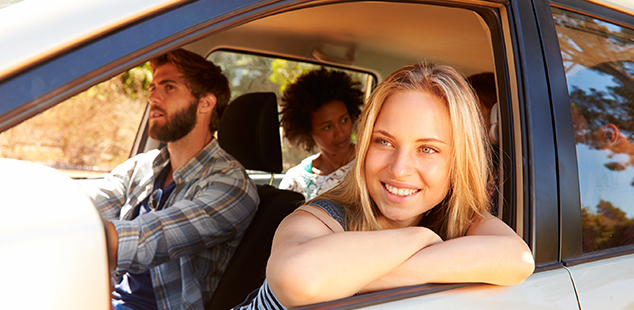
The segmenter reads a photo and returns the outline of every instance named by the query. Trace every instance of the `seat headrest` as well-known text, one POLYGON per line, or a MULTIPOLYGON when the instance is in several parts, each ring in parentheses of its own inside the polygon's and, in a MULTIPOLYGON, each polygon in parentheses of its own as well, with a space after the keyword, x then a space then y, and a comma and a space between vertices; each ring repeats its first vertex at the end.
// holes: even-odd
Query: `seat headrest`
POLYGON ((235 158, 247 169, 278 173, 282 173, 282 159, 276 94, 269 92, 243 94, 230 103, 223 114, 218 131, 218 139, 220 146, 235 158))

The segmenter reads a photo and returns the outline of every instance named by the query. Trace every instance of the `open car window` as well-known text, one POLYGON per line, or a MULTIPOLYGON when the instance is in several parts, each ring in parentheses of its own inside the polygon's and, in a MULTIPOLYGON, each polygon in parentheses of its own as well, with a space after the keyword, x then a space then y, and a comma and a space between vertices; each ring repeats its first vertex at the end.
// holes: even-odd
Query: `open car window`
POLYGON ((151 73, 148 62, 145 64, 131 69, 93 87, 47 110, 0 134, 0 157, 16 159, 40 163, 57 169, 74 178, 81 178, 95 176, 111 171, 114 167, 130 157, 137 134, 147 103, 147 86, 151 80, 151 73))

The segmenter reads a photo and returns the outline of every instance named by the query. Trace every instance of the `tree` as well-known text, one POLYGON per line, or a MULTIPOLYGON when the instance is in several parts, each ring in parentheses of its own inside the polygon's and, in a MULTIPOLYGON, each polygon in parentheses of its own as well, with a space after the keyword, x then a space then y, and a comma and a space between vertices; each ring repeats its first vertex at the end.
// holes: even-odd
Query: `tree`
POLYGON ((148 95, 147 86, 151 80, 151 74, 148 63, 133 68, 105 82, 98 84, 42 113, 0 134, 0 157, 11 158, 36 162, 63 169, 95 171, 105 172, 110 170, 128 158, 145 108, 148 95))
POLYGON ((583 246, 583 252, 589 252, 607 249, 634 243, 634 220, 627 217, 626 213, 614 206, 610 203, 602 200, 597 206, 597 214, 592 214, 588 207, 582 208, 582 224, 583 246))

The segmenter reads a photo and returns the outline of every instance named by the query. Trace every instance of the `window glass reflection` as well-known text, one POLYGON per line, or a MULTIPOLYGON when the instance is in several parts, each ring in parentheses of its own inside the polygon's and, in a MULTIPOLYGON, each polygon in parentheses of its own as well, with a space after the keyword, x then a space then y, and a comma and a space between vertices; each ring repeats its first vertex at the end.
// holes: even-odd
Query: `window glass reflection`
POLYGON ((574 127, 579 173, 582 211, 583 241, 584 252, 588 252, 632 244, 634 243, 634 144, 634 32, 630 29, 578 14, 553 8, 553 13, 566 72, 574 127))

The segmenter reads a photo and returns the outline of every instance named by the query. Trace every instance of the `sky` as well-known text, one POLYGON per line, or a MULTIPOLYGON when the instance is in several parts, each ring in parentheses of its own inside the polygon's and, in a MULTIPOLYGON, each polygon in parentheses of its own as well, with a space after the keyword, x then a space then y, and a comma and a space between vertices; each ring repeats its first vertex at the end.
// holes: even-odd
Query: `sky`
POLYGON ((629 154, 614 154, 608 149, 601 150, 591 149, 588 145, 582 144, 576 145, 578 159, 581 201, 583 207, 589 207, 594 213, 600 200, 611 202, 614 207, 617 207, 627 214, 628 218, 634 217, 634 186, 632 185, 634 181, 634 166, 627 164, 631 159, 629 154), (605 163, 611 163, 618 162, 624 165, 626 169, 619 171, 611 170, 605 167, 605 163))
POLYGON ((592 88, 601 91, 607 91, 607 86, 611 86, 615 84, 612 79, 614 78, 610 75, 602 73, 593 70, 589 70, 586 68, 578 65, 573 67, 570 71, 566 73, 568 83, 569 91, 571 90, 571 84, 587 92, 592 88))

